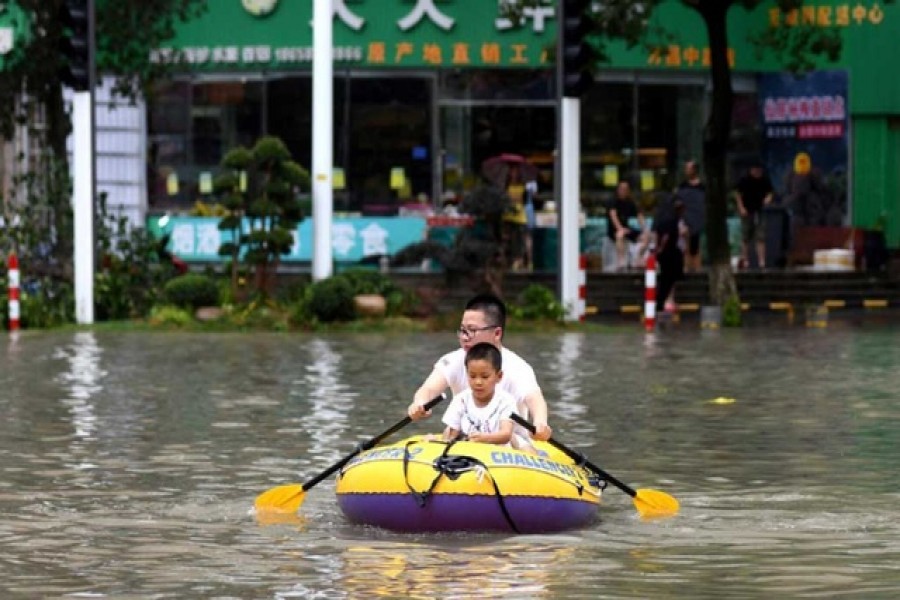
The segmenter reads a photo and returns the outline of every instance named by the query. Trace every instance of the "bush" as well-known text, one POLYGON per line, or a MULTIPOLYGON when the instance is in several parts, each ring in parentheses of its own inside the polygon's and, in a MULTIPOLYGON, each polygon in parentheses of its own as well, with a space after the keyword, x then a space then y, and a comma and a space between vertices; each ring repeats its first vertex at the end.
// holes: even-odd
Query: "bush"
POLYGON ((346 278, 341 276, 335 276, 314 283, 308 287, 307 307, 312 316, 323 322, 342 321, 351 320, 355 317, 354 298, 354 292, 353 288, 346 278))
POLYGON ((181 327, 188 325, 194 321, 193 317, 186 309, 175 306, 167 305, 165 306, 158 306, 151 309, 149 317, 149 322, 154 325, 163 325, 181 327))
POLYGON ((188 273, 169 280, 164 286, 164 294, 167 301, 176 306, 195 309, 202 306, 219 306, 219 290, 217 285, 210 277, 200 274, 188 273))
POLYGON ((740 300, 737 296, 731 296, 726 301, 723 307, 722 316, 722 322, 724 327, 738 327, 742 325, 742 316, 740 300))
POLYGON ((531 284, 522 291, 516 304, 510 310, 514 317, 521 319, 534 320, 546 319, 555 320, 561 320, 565 315, 565 309, 557 299, 553 291, 544 286, 537 284, 531 284))
POLYGON ((415 303, 414 294, 403 289, 387 276, 378 271, 357 268, 348 270, 335 277, 344 278, 350 285, 353 296, 363 294, 377 294, 383 296, 386 301, 386 311, 388 315, 397 316, 411 311, 415 303))

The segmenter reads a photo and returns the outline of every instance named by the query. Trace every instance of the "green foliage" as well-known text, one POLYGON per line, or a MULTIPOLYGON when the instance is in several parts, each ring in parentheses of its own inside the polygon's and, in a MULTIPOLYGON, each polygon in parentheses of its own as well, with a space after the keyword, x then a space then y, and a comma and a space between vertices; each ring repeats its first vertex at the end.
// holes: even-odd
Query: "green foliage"
POLYGON ((156 325, 183 327, 190 325, 194 322, 192 314, 184 308, 170 305, 162 305, 152 307, 148 320, 151 324, 156 325))
POLYGON ((347 321, 355 318, 354 291, 350 283, 345 277, 335 276, 314 283, 307 288, 307 298, 306 302, 309 313, 320 322, 347 321))
POLYGON ((739 297, 734 295, 729 297, 723 305, 722 318, 723 327, 738 327, 742 325, 742 316, 741 303, 739 297))
POLYGON ((197 273, 188 273, 171 279, 165 284, 164 293, 167 302, 176 306, 195 309, 204 306, 219 306, 219 290, 217 284, 208 276, 197 273))
POLYGON ((281 255, 289 253, 294 243, 293 233, 303 216, 299 194, 310 187, 309 173, 290 158, 290 152, 282 140, 273 136, 264 136, 258 140, 252 149, 237 147, 228 152, 221 162, 225 172, 216 179, 215 188, 220 204, 228 212, 219 223, 220 230, 229 232, 232 241, 222 243, 218 254, 231 257, 232 271, 232 287, 237 288, 237 269, 241 261, 255 268, 257 289, 264 294, 271 291, 270 271, 276 269, 281 255), (245 231, 242 227, 246 218, 250 224, 250 231, 245 231))
POLYGON ((174 275, 174 269, 170 262, 161 258, 163 251, 159 241, 143 228, 132 227, 126 217, 118 217, 108 214, 105 197, 101 197, 96 234, 99 259, 94 284, 95 313, 97 320, 115 320, 146 316, 152 306, 157 303, 164 283, 174 275))
POLYGON ((531 284, 522 291, 516 302, 509 307, 511 316, 517 319, 536 320, 544 319, 553 320, 562 320, 565 315, 565 307, 557 299, 554 292, 545 286, 537 284, 531 284))

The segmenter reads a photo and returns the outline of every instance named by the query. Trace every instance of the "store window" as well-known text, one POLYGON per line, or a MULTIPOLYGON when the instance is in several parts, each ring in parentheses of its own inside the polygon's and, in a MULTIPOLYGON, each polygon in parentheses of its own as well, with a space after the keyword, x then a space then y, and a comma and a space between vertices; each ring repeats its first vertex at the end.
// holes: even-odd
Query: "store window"
POLYGON ((148 162, 149 200, 152 207, 187 208, 195 202, 212 200, 212 183, 225 152, 238 145, 252 145, 263 131, 262 81, 242 82, 234 81, 194 83, 183 81, 176 81, 158 86, 149 103, 150 108, 148 117, 149 141, 148 162))
MULTIPOLYGON (((297 162, 309 170, 312 166, 312 79, 307 75, 278 77, 263 81, 171 82, 159 86, 151 98, 148 122, 150 151, 148 164, 151 207, 156 209, 189 210, 197 200, 213 201, 211 186, 224 154, 237 145, 251 147, 263 135, 275 135, 283 140, 297 162)), ((354 77, 349 74, 334 79, 334 165, 343 176, 336 177, 335 210, 376 214, 396 214, 402 204, 419 201, 431 202, 432 188, 431 79, 424 77, 354 77)))

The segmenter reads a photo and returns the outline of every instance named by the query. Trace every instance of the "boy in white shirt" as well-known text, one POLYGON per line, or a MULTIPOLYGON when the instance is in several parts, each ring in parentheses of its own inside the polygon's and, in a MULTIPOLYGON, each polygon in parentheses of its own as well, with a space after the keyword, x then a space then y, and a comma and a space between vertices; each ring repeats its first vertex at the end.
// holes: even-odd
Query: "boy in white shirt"
POLYGON ((462 433, 469 441, 504 445, 510 443, 514 426, 511 416, 516 410, 517 402, 510 394, 497 387, 503 376, 502 369, 502 358, 500 350, 490 343, 483 342, 475 345, 466 353, 465 364, 469 386, 466 390, 455 396, 446 410, 442 420, 446 427, 443 435, 444 441, 455 440, 462 433))
MULTIPOLYGON (((518 413, 524 418, 530 418, 536 429, 535 440, 547 440, 553 432, 547 422, 547 405, 532 368, 525 360, 502 344, 503 335, 506 324, 506 306, 500 299, 490 294, 480 294, 469 300, 465 307, 457 334, 460 347, 442 356, 435 364, 431 373, 415 393, 413 401, 408 408, 408 415, 415 421, 431 415, 424 407, 428 400, 442 393, 449 387, 455 396, 468 387, 464 363, 466 352, 477 343, 488 342, 500 349, 505 374, 498 386, 514 397, 518 403, 518 413)), ((536 453, 529 434, 524 428, 516 426, 514 430, 513 447, 536 453)))

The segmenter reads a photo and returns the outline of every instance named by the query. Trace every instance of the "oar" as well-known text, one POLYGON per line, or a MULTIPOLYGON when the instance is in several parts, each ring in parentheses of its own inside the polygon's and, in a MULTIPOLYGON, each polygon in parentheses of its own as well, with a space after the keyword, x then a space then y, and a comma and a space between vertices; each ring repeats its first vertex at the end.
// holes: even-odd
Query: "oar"
MULTIPOLYGON (((358 454, 373 447, 389 436, 411 423, 412 419, 408 416, 403 419, 382 433, 360 444, 350 453, 324 471, 303 484, 291 484, 274 487, 260 494, 256 499, 254 505, 257 512, 268 512, 291 513, 298 511, 307 491, 339 470, 358 454)), ((430 410, 446 397, 442 395, 434 398, 425 404, 425 409, 430 410)))
MULTIPOLYGON (((679 502, 669 494, 655 489, 634 489, 619 480, 586 459, 583 455, 551 437, 547 442, 571 458, 578 464, 582 464, 633 498, 633 502, 641 517, 651 518, 672 516, 678 513, 679 507, 679 502)), ((536 428, 530 423, 517 414, 512 414, 511 418, 517 423, 529 430, 533 434, 536 428)))

